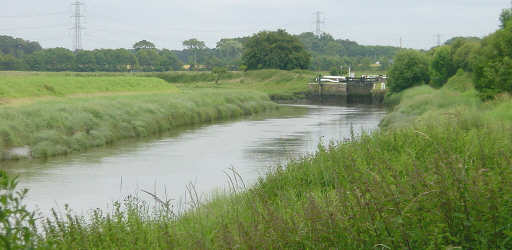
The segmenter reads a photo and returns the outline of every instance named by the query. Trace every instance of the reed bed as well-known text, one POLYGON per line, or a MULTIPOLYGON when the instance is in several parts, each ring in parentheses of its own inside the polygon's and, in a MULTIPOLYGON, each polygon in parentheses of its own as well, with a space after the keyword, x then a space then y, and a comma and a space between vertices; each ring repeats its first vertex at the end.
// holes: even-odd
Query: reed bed
POLYGON ((42 158, 82 151, 92 147, 98 147, 107 145, 123 139, 149 136, 167 131, 175 127, 199 123, 232 118, 276 108, 276 104, 272 103, 266 95, 258 92, 225 90, 195 90, 182 93, 143 94, 124 96, 109 96, 74 98, 66 98, 15 107, 0 107, 0 152, 4 152, 0 159, 16 157, 5 153, 9 149, 28 146, 30 150, 30 158, 42 158))

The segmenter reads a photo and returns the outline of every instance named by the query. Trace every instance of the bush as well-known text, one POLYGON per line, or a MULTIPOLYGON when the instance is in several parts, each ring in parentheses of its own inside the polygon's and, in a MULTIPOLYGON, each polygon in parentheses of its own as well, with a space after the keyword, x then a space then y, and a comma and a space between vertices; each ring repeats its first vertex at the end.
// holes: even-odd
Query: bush
POLYGON ((35 224, 35 214, 27 210, 26 206, 22 203, 28 191, 27 189, 21 190, 16 190, 17 185, 18 183, 16 178, 10 178, 5 171, 0 170, 0 248, 5 249, 33 249, 36 241, 35 236, 36 229, 35 224))
POLYGON ((449 78, 455 74, 457 69, 455 63, 454 65, 453 59, 452 50, 450 46, 441 46, 443 47, 435 48, 434 55, 431 62, 432 85, 435 87, 441 87, 447 82, 449 78))
POLYGON ((389 72, 389 79, 388 86, 392 92, 399 92, 410 87, 419 85, 427 83, 430 81, 429 70, 429 60, 425 54, 421 52, 413 50, 405 50, 400 52, 396 55, 394 59, 394 63, 391 68, 389 72))

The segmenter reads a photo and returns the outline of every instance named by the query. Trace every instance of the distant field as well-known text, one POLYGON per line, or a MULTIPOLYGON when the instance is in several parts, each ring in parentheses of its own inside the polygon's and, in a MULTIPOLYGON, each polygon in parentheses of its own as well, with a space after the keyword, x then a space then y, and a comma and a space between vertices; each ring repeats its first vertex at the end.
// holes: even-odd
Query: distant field
MULTIPOLYGON (((219 83, 215 84, 217 76, 210 72, 174 72, 152 73, 119 73, 97 72, 87 73, 65 72, 0 72, 0 105, 5 99, 56 96, 68 96, 85 94, 133 92, 158 92, 162 91, 171 92, 181 89, 202 89, 207 88, 249 90, 259 91, 268 94, 272 100, 294 100, 306 98, 309 94, 308 83, 312 82, 318 74, 328 75, 328 72, 318 72, 303 70, 286 71, 278 70, 259 70, 244 72, 228 72, 220 77, 219 83)), ((368 73, 358 72, 358 76, 364 74, 384 74, 384 72, 372 72, 368 73)))
POLYGON ((312 71, 307 71, 297 70, 293 71, 271 70, 257 70, 259 71, 237 72, 229 72, 222 77, 218 84, 215 84, 215 75, 207 72, 190 73, 180 72, 172 72, 149 74, 152 76, 158 77, 176 85, 181 88, 213 88, 236 89, 243 89, 260 91, 266 93, 274 100, 279 100, 302 99, 309 93, 308 84, 313 81, 317 73, 312 71))
POLYGON ((164 91, 169 92, 178 91, 176 87, 162 80, 157 78, 131 76, 125 75, 111 76, 79 75, 74 75, 67 73, 33 73, 5 72, 0 74, 0 99, 23 98, 54 96, 66 96, 80 94, 86 94, 118 92, 147 92, 164 91))

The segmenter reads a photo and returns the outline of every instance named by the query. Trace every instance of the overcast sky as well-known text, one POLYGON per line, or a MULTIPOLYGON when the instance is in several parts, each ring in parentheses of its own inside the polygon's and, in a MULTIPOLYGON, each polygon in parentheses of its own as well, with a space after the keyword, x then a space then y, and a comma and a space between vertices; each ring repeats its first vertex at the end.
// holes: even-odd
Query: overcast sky
MULTIPOLYGON (((136 41, 144 39, 154 42, 159 48, 182 49, 182 41, 191 38, 197 38, 206 42, 207 46, 213 47, 220 38, 247 36, 262 30, 275 30, 281 27, 294 34, 315 30, 315 11, 321 11, 325 20, 322 30, 339 39, 349 39, 365 45, 389 45, 398 46, 401 36, 405 47, 418 48, 428 48, 436 44, 436 34, 440 34, 443 41, 455 36, 484 36, 496 30, 498 26, 498 16, 502 9, 510 7, 510 0, 432 0, 426 1, 398 0, 234 0, 82 0, 84 19, 83 45, 85 49, 106 48, 130 48, 136 41)), ((72 48, 72 0, 0 0, 0 34, 13 36, 40 42, 43 47, 61 47, 72 48)))

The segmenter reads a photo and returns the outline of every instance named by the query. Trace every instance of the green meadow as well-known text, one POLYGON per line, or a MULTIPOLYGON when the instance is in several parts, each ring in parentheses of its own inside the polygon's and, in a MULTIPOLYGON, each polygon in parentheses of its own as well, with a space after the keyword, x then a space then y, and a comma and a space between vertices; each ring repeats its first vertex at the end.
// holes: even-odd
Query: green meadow
POLYGON ((146 92, 151 91, 156 92, 160 91, 173 92, 178 92, 176 86, 171 85, 162 80, 157 78, 137 77, 127 75, 109 76, 88 76, 87 74, 77 75, 70 75, 63 73, 16 73, 4 72, 0 74, 0 101, 7 99, 45 97, 61 97, 73 95, 80 95, 104 93, 133 92, 146 92))
POLYGON ((158 77, 181 88, 188 89, 214 88, 222 89, 254 90, 268 94, 271 99, 276 101, 289 100, 298 100, 306 98, 311 93, 307 84, 313 82, 318 73, 312 71, 300 70, 289 71, 277 70, 256 70, 258 71, 236 72, 228 72, 220 77, 219 81, 216 85, 216 76, 210 72, 189 73, 177 72, 153 73, 148 76, 158 77))

